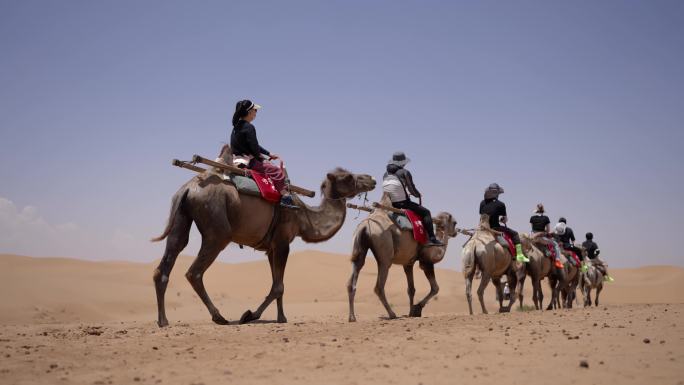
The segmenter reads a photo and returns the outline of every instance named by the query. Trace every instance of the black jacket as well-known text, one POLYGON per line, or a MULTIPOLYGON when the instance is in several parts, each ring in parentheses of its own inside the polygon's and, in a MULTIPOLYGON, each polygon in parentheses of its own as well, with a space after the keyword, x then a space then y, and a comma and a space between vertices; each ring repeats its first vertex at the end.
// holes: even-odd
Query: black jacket
POLYGON ((418 198, 422 196, 415 186, 410 172, 404 168, 393 164, 388 164, 386 170, 386 174, 384 175, 391 174, 397 176, 402 183, 405 188, 408 189, 408 193, 418 198))
POLYGON ((479 212, 479 214, 487 214, 489 217, 489 223, 491 228, 496 228, 501 227, 500 220, 500 216, 507 216, 506 207, 504 203, 495 198, 494 198, 481 201, 479 212))
POLYGON ((256 134, 255 127, 250 123, 241 119, 233 129, 231 135, 231 148, 234 155, 250 155, 259 160, 262 154, 269 156, 270 152, 260 146, 256 134))

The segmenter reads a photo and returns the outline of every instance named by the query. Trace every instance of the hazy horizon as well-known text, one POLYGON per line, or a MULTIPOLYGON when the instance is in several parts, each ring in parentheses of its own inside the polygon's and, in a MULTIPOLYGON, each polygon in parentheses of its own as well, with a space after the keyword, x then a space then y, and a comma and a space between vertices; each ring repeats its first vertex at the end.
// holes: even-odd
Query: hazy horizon
MULTIPOLYGON (((324 174, 338 165, 380 179, 392 152, 403 149, 412 160, 409 167, 429 209, 452 212, 461 227, 474 227, 484 187, 495 181, 504 187, 511 228, 527 232, 534 205, 543 202, 553 223, 563 215, 581 243, 591 230, 610 266, 684 265, 684 256, 678 243, 683 207, 675 202, 684 185, 682 146, 684 142, 684 2, 652 1, 471 3, 349 2, 334 4, 311 2, 190 3, 180 2, 0 1, 0 228, 0 253, 105 260, 150 261, 161 257, 165 243, 149 243, 166 225, 171 196, 194 173, 169 165, 172 158, 189 159, 194 153, 213 158, 230 134, 230 119, 236 101, 247 97, 264 106, 255 123, 263 147, 284 156, 292 182, 317 191, 324 174)), ((292 249, 349 253, 353 229, 366 214, 349 210, 346 224, 330 242, 312 245, 296 240, 292 249)), ((228 262, 265 258, 263 254, 231 245, 218 258, 228 262)), ((452 242, 442 267, 461 268, 460 247, 466 239, 459 235, 452 242)), ((182 254, 196 255, 200 237, 193 226, 190 244, 182 254)), ((380 187, 368 195, 372 201, 381 196, 380 187)))

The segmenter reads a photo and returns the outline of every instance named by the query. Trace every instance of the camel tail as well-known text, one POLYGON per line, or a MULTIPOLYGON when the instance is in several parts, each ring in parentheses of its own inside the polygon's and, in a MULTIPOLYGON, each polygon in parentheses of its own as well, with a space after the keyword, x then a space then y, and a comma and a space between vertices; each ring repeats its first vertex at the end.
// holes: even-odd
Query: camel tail
POLYGON ((475 245, 468 243, 470 244, 466 244, 462 250, 462 254, 463 272, 465 278, 475 273, 476 266, 475 249, 475 245))
POLYGON ((172 201, 170 213, 166 228, 163 233, 159 236, 151 239, 151 242, 158 242, 164 239, 168 236, 171 231, 177 211, 179 210, 189 191, 189 189, 185 186, 180 190, 173 196, 172 201))

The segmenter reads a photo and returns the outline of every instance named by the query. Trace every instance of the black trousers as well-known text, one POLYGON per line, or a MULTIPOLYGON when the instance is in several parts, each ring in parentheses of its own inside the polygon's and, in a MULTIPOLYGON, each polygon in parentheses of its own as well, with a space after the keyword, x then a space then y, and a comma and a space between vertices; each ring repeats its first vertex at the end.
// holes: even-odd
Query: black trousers
POLYGON ((582 252, 579 248, 573 245, 563 245, 563 248, 567 250, 571 250, 576 253, 577 257, 581 260, 583 259, 582 252))
POLYGON ((411 210, 421 217, 423 224, 428 235, 430 239, 434 239, 435 237, 433 225, 432 218, 430 211, 426 208, 418 204, 407 199, 407 200, 399 202, 393 202, 392 204, 394 208, 411 210))
POLYGON ((521 243, 520 238, 518 232, 517 232, 512 229, 508 227, 501 226, 497 226, 497 227, 492 228, 497 231, 504 232, 510 236, 514 244, 517 245, 521 243))

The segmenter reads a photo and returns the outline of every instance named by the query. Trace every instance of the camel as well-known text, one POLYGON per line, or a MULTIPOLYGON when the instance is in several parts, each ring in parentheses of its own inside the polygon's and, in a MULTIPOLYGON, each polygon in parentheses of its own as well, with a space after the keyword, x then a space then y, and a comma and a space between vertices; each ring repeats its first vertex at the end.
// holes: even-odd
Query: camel
POLYGON ((564 307, 565 308, 572 308, 572 302, 574 301, 576 289, 579 283, 579 269, 568 260, 572 257, 570 251, 562 250, 561 261, 564 265, 564 269, 553 269, 548 277, 549 285, 552 290, 552 298, 550 303, 547 307, 548 310, 564 307))
POLYGON ((525 255, 530 259, 530 263, 518 264, 517 271, 518 286, 517 293, 520 307, 523 308, 523 291, 526 275, 530 276, 533 292, 532 297, 536 310, 542 310, 543 295, 541 281, 550 274, 555 268, 552 260, 545 255, 544 249, 540 248, 531 235, 524 233, 520 233, 521 241, 525 255))
MULTIPOLYGON (((316 243, 326 241, 336 234, 343 224, 346 216, 346 199, 374 189, 376 182, 371 175, 355 174, 339 167, 327 174, 321 185, 322 201, 318 207, 309 207, 297 197, 292 196, 300 209, 296 210, 281 208, 258 197, 239 193, 234 185, 226 180, 215 170, 194 177, 180 188, 173 197, 168 223, 162 235, 152 240, 157 241, 167 238, 165 251, 160 263, 153 273, 158 307, 158 326, 163 327, 168 325, 164 304, 164 297, 171 271, 178 255, 187 245, 191 226, 194 221, 202 237, 201 247, 197 257, 186 273, 186 277, 208 310, 214 322, 223 325, 228 323, 211 301, 203 283, 203 275, 222 250, 231 242, 249 246, 266 252, 272 273, 272 285, 269 293, 255 312, 247 309, 238 322, 245 323, 259 319, 264 311, 273 301, 277 300, 277 323, 287 323, 283 308, 283 279, 291 242, 297 237, 308 243, 316 243)), ((224 146, 220 158, 227 164, 233 164, 229 146, 224 146)))
MULTIPOLYGON (((580 282, 580 288, 583 294, 584 302, 584 307, 592 306, 591 293, 592 288, 596 290, 594 305, 599 306, 599 296, 603 287, 604 275, 600 268, 595 265, 593 260, 589 259, 585 255, 584 260, 588 267, 588 271, 581 273, 580 282)), ((587 252, 583 250, 583 254, 587 252)))
POLYGON ((484 291, 490 280, 495 284, 500 307, 498 312, 509 312, 515 300, 515 295, 511 295, 509 305, 504 308, 503 303, 503 289, 501 283, 501 277, 506 274, 511 292, 515 292, 517 284, 517 279, 515 271, 516 262, 514 262, 510 252, 496 240, 495 236, 500 233, 490 228, 488 215, 482 214, 480 218, 480 225, 473 235, 465 244, 462 251, 463 259, 463 271, 466 282, 465 290, 470 314, 473 315, 472 304, 472 282, 478 269, 481 273, 481 281, 477 293, 483 314, 488 314, 484 302, 484 291))
MULTIPOLYGON (((392 264, 402 265, 407 278, 409 302, 410 307, 409 316, 419 318, 422 314, 422 310, 429 300, 437 294, 439 290, 435 276, 434 265, 442 260, 446 251, 449 238, 457 236, 456 222, 451 214, 445 212, 439 213, 434 220, 437 238, 444 243, 444 246, 432 247, 424 247, 415 240, 411 231, 401 229, 392 221, 385 210, 377 209, 358 225, 353 237, 352 266, 352 273, 347 286, 349 301, 349 322, 355 322, 354 300, 359 273, 364 265, 369 248, 376 259, 378 267, 378 274, 375 289, 376 294, 387 311, 389 319, 396 319, 396 315, 387 301, 384 287, 392 264), (413 276, 413 268, 416 261, 424 272, 430 284, 430 291, 424 299, 414 305, 414 298, 415 290, 413 276)), ((392 206, 389 198, 385 193, 381 201, 383 205, 392 206)))

